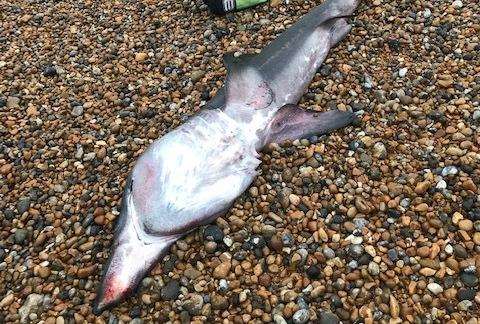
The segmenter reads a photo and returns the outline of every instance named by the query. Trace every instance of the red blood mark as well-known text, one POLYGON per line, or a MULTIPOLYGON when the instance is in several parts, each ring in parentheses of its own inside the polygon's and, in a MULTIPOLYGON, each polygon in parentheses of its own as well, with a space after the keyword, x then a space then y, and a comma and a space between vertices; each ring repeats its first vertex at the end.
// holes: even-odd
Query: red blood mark
POLYGON ((121 294, 121 290, 118 284, 113 275, 110 275, 105 281, 104 293, 103 297, 104 301, 103 302, 107 304, 110 303, 118 298, 121 294))
POLYGON ((104 285, 103 302, 105 304, 109 304, 123 298, 128 293, 130 288, 125 286, 123 282, 119 281, 117 277, 113 273, 105 279, 104 285))

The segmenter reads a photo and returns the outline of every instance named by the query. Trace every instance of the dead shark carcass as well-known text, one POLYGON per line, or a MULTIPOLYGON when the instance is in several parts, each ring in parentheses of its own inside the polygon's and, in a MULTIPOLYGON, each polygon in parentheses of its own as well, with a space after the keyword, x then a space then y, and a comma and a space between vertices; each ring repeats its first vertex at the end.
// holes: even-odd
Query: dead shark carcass
POLYGON ((287 30, 258 54, 235 57, 228 54, 224 60, 227 70, 226 84, 212 100, 205 109, 177 128, 154 142, 139 159, 127 180, 111 257, 106 267, 104 277, 93 308, 96 313, 126 298, 175 241, 199 225, 208 223, 227 211, 237 197, 243 193, 253 181, 259 164, 258 153, 266 144, 326 133, 349 124, 355 119, 354 113, 335 110, 321 113, 302 110, 296 105, 331 48, 352 29, 345 18, 353 14, 358 3, 354 0, 328 0, 323 4, 315 8, 287 30))

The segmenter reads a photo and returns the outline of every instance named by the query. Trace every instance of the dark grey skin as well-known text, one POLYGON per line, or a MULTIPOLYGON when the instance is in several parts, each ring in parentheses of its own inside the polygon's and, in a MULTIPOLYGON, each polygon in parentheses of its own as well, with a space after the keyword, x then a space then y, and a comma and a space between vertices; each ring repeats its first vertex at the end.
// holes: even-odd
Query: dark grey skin
POLYGON ((278 143, 308 136, 327 133, 351 123, 355 118, 354 113, 335 110, 320 113, 303 110, 296 105, 331 48, 347 34, 351 27, 344 18, 352 15, 359 1, 354 0, 328 0, 323 4, 315 8, 282 34, 257 55, 242 56, 237 58, 230 55, 224 58, 228 72, 225 86, 204 110, 176 129, 154 142, 138 160, 127 181, 111 256, 104 272, 103 280, 94 305, 94 312, 98 314, 106 308, 123 300, 135 290, 139 283, 175 241, 200 225, 209 223, 227 211, 237 197, 248 188, 256 175, 256 169, 260 163, 258 152, 270 142, 278 143))

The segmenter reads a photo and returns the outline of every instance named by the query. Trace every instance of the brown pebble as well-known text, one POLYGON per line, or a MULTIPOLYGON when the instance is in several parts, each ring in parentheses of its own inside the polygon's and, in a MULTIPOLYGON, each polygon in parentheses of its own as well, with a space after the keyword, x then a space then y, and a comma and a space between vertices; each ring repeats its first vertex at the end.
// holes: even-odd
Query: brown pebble
POLYGON ((218 279, 225 278, 226 278, 231 268, 231 263, 229 262, 223 262, 216 267, 213 272, 213 276, 218 279))
POLYGON ((86 278, 91 275, 91 274, 95 272, 96 268, 96 265, 92 265, 90 266, 78 269, 77 274, 78 277, 81 278, 86 278))
POLYGON ((425 258, 429 256, 430 254, 430 248, 427 246, 423 246, 417 249, 417 255, 423 258, 425 258))
POLYGON ((458 222, 458 226, 461 230, 468 231, 472 230, 473 228, 473 222, 471 220, 467 219, 463 219, 458 222))

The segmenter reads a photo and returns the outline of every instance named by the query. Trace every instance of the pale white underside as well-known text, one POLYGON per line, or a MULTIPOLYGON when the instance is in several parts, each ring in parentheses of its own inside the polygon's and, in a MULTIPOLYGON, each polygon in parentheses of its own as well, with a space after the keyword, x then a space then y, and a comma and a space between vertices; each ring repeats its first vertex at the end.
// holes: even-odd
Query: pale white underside
POLYGON ((241 193, 247 189, 256 173, 255 169, 260 163, 255 147, 259 140, 254 129, 241 125, 219 110, 207 110, 194 117, 186 123, 155 142, 140 159, 147 159, 159 167, 154 174, 157 179, 155 188, 149 188, 151 197, 148 201, 150 213, 142 217, 143 225, 148 232, 155 233, 163 233, 183 229, 188 223, 198 223, 228 208, 231 204, 241 193))

